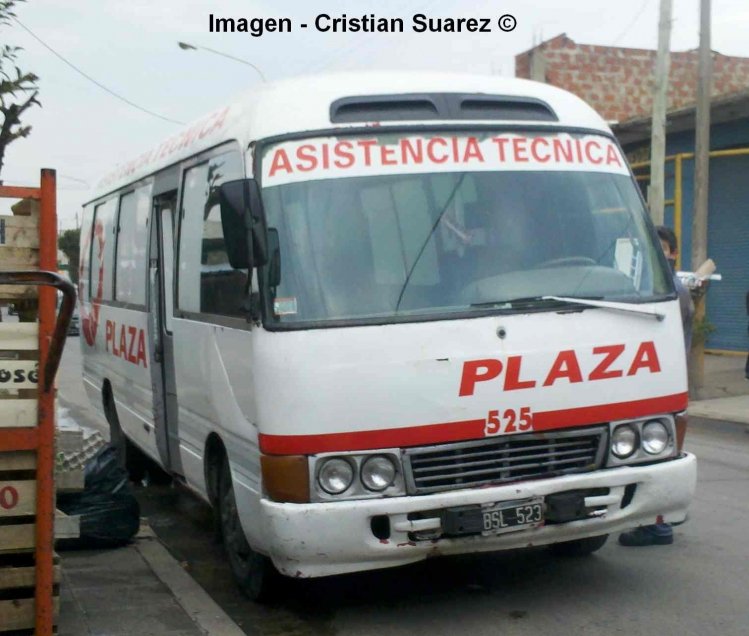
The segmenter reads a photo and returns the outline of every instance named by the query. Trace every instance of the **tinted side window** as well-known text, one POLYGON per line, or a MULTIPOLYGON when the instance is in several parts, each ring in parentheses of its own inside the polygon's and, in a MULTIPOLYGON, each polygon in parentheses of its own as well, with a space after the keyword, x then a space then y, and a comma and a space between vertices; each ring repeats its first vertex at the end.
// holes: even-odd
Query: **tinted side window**
POLYGON ((141 305, 145 305, 145 285, 147 253, 148 223, 151 185, 147 185, 122 196, 120 201, 119 230, 117 241, 116 278, 116 287, 115 294, 118 301, 141 305))
POLYGON ((116 235, 115 230, 115 217, 117 200, 114 198, 96 206, 94 220, 94 230, 90 248, 90 296, 95 299, 104 300, 112 300, 113 296, 114 252, 116 235))
POLYGON ((80 300, 89 300, 91 295, 90 278, 90 263, 91 247, 93 232, 93 217, 94 211, 92 206, 87 206, 83 208, 80 241, 80 255, 79 264, 78 295, 80 300))
POLYGON ((181 310, 227 316, 241 316, 245 313, 241 308, 244 299, 247 282, 247 272, 232 269, 227 257, 218 202, 218 187, 222 182, 243 178, 241 157, 238 151, 234 150, 216 156, 187 170, 184 174, 181 230, 179 260, 178 303, 181 310))

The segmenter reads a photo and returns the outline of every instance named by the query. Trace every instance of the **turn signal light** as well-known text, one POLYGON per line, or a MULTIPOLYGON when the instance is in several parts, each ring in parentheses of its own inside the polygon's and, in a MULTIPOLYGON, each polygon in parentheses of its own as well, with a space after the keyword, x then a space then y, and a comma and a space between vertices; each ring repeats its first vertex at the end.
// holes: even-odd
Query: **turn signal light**
POLYGON ((686 413, 684 412, 675 415, 676 443, 677 449, 680 453, 683 448, 687 427, 688 418, 686 413))
POLYGON ((300 503, 306 503, 310 501, 310 491, 308 461, 306 457, 301 455, 279 456, 261 455, 261 463, 262 479, 265 492, 270 499, 277 502, 300 503))

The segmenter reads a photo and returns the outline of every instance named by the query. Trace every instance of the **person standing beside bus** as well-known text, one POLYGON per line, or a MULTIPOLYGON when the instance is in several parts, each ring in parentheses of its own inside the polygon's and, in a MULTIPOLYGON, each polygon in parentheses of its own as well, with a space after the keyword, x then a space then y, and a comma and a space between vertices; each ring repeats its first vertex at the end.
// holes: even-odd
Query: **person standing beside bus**
MULTIPOLYGON (((746 355, 746 363, 744 366, 744 377, 749 381, 749 352, 746 355)), ((746 315, 749 319, 749 292, 746 292, 746 315)), ((749 333, 749 323, 746 327, 749 333)))
MULTIPOLYGON (((678 243, 675 233, 670 228, 659 225, 656 229, 664 253, 671 269, 675 288, 679 298, 684 335, 685 353, 687 359, 691 348, 692 326, 695 308, 689 291, 683 284, 676 274, 676 262, 678 254, 678 243)), ((668 545, 673 543, 673 531, 671 525, 667 523, 659 523, 642 527, 620 534, 619 543, 624 546, 631 547, 637 547, 649 545, 668 545)), ((749 310, 749 294, 747 300, 749 310)))
MULTIPOLYGON (((745 375, 746 379, 749 379, 749 354, 748 352, 747 359, 745 365, 745 375)), ((747 316, 749 319, 749 292, 747 292, 745 300, 746 302, 746 308, 747 316)), ((749 323, 748 325, 748 333, 749 331, 749 323)))

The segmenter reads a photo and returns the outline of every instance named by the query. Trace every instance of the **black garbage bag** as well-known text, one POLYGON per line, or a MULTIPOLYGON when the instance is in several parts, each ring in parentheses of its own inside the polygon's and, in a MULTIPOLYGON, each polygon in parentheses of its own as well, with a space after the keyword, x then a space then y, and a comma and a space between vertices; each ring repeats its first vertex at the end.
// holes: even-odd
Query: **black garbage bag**
POLYGON ((73 549, 112 547, 123 545, 129 542, 139 530, 140 520, 140 509, 131 489, 127 471, 120 464, 117 451, 112 445, 106 445, 85 466, 84 490, 80 492, 60 494, 57 499, 57 507, 66 514, 71 516, 80 515, 80 537, 76 539, 65 539, 58 542, 58 547, 73 549))

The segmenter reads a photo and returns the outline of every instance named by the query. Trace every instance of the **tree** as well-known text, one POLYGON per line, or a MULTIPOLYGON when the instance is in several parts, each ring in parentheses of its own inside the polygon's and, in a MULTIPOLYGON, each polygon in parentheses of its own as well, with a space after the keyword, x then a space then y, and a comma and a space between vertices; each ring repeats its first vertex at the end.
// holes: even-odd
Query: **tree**
MULTIPOLYGON (((17 53, 22 48, 5 44, 0 47, 0 112, 4 116, 0 130, 0 173, 2 173, 5 152, 8 145, 17 139, 26 137, 30 134, 31 126, 21 124, 21 117, 25 111, 35 104, 42 106, 37 99, 38 91, 37 82, 39 78, 35 74, 22 72, 16 64, 17 53)), ((11 20, 15 17, 14 8, 17 2, 26 0, 0 0, 0 27, 11 25, 11 20)))
POLYGON ((78 281, 80 252, 79 254, 80 229, 70 229, 62 232, 58 239, 58 247, 65 255, 68 259, 69 266, 68 273, 72 282, 77 285, 78 281))

